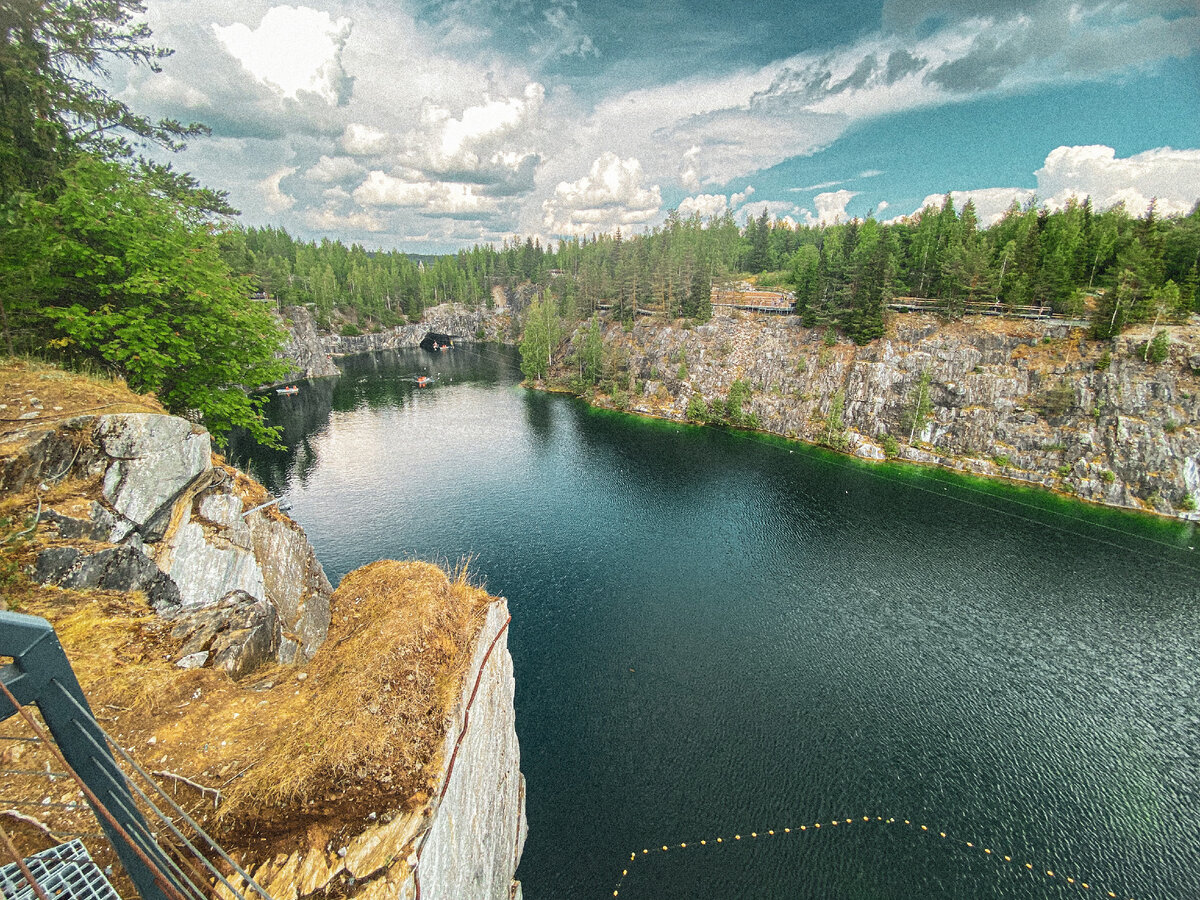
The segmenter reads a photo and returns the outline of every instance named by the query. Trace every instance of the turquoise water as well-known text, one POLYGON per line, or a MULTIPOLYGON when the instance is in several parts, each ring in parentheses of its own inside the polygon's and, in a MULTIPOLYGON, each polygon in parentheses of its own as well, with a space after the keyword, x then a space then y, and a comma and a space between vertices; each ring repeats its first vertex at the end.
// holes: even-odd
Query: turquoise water
POLYGON ((528 900, 612 897, 650 898, 1036 898, 1114 894, 1139 900, 1200 897, 1200 586, 1194 528, 1066 503, 1050 496, 908 467, 877 467, 760 436, 649 421, 590 409, 571 398, 524 391, 511 354, 492 348, 438 355, 416 351, 346 359, 341 378, 304 386, 299 397, 271 397, 269 414, 286 428, 286 454, 235 444, 233 455, 290 498, 332 580, 375 558, 472 559, 472 569, 511 604, 518 725, 531 831, 519 872, 528 900), (437 373, 436 386, 420 389, 405 377, 437 373))

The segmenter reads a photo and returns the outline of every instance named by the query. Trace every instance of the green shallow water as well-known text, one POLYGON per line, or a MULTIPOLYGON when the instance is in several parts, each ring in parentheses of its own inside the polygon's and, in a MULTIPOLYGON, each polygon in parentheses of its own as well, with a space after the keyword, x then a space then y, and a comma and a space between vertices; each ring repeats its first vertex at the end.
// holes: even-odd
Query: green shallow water
POLYGON ((233 455, 290 498, 332 580, 380 556, 454 562, 467 554, 491 591, 509 597, 519 733, 531 831, 519 873, 528 899, 610 897, 615 888, 628 898, 1046 898, 1091 893, 1143 900, 1200 897, 1200 598, 1193 526, 1082 506, 1043 493, 906 466, 874 466, 762 436, 649 421, 591 409, 573 399, 522 390, 511 354, 491 349, 435 355, 414 351, 346 359, 341 378, 303 386, 300 397, 271 397, 270 415, 285 428, 288 453, 235 444, 233 455), (421 390, 405 377, 439 373, 437 386, 421 390))

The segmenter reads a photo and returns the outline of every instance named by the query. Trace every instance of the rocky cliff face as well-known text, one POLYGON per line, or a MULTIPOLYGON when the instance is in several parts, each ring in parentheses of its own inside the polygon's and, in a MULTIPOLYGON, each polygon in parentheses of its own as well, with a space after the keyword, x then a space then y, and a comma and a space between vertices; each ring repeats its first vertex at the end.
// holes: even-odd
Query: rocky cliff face
POLYGON ((281 323, 288 334, 288 341, 281 356, 295 366, 285 380, 289 381, 298 379, 330 376, 338 374, 338 370, 322 344, 311 315, 306 308, 295 306, 284 307, 281 323))
MULTIPOLYGON (((507 646, 508 608, 502 597, 490 605, 473 643, 470 663, 458 684, 457 698, 449 714, 434 791, 423 807, 370 825, 340 847, 302 849, 265 860, 248 860, 250 874, 275 900, 295 900, 333 893, 362 900, 510 900, 521 897, 520 884, 514 880, 527 832, 524 783, 515 728, 513 664, 507 646)), ((234 899, 222 886, 216 893, 224 900, 234 899)))
POLYGON ((944 325, 929 316, 896 314, 885 337, 862 348, 846 343, 826 344, 825 332, 801 328, 793 318, 719 318, 691 329, 649 321, 626 332, 610 326, 605 339, 612 351, 626 359, 639 384, 629 404, 632 411, 684 420, 693 397, 725 400, 735 379, 747 383, 752 393, 743 410, 754 413, 762 430, 807 441, 838 444, 861 457, 882 459, 889 450, 904 459, 1037 484, 1105 504, 1193 518, 1200 492, 1200 328, 1172 327, 1169 359, 1157 365, 1145 362, 1141 350, 1150 334, 1134 331, 1106 345, 1087 341, 1079 330, 1044 322, 988 320, 944 325), (923 394, 928 400, 928 415, 912 416, 923 394))
POLYGON ((180 418, 151 412, 112 415, 73 417, 51 427, 39 426, 10 435, 10 449, 0 461, 0 490, 20 490, 37 483, 39 492, 66 481, 78 486, 42 511, 44 547, 37 556, 34 573, 39 581, 71 588, 142 590, 160 613, 178 620, 179 636, 189 638, 181 656, 184 666, 216 665, 238 676, 269 660, 286 663, 313 656, 328 630, 331 587, 300 526, 272 506, 253 510, 269 498, 262 486, 214 460, 208 432, 180 418))
POLYGON ((447 303, 425 310, 420 323, 400 326, 376 333, 355 336, 323 335, 320 340, 325 353, 338 356, 418 346, 429 331, 461 336, 465 341, 489 341, 504 340, 509 330, 509 315, 501 309, 472 309, 461 304, 447 303))

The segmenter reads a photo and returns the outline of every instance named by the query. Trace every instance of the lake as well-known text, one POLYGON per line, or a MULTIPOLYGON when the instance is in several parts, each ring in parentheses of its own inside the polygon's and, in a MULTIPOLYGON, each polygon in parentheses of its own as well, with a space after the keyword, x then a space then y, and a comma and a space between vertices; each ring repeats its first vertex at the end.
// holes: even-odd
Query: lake
POLYGON ((1200 897, 1200 561, 1194 526, 1084 506, 1048 494, 901 465, 872 465, 760 435, 653 421, 592 409, 572 398, 524 390, 512 351, 483 345, 438 355, 416 350, 343 359, 342 377, 302 385, 299 397, 270 396, 268 417, 285 428, 286 453, 234 443, 232 455, 277 492, 286 492, 332 581, 375 558, 418 558, 454 565, 464 557, 489 590, 510 600, 518 730, 528 788, 529 837, 519 874, 527 900, 563 898, 769 898, 1041 898, 1114 895, 1139 900, 1200 897), (432 387, 417 387, 416 375, 437 376, 432 387))

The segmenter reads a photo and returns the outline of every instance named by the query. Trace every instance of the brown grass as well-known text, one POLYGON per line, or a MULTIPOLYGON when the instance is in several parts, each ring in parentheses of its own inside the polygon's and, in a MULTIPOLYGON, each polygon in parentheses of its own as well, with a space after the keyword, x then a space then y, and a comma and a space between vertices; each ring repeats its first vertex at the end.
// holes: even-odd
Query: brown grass
POLYGON ((50 423, 85 413, 151 412, 164 413, 164 408, 154 396, 135 394, 122 380, 105 376, 70 373, 44 363, 25 359, 8 357, 0 360, 0 402, 8 407, 0 411, 0 443, 8 433, 25 430, 42 422, 50 423), (39 412, 37 419, 24 420, 19 417, 30 412, 39 412), (33 399, 40 401, 40 405, 32 404, 33 399))

